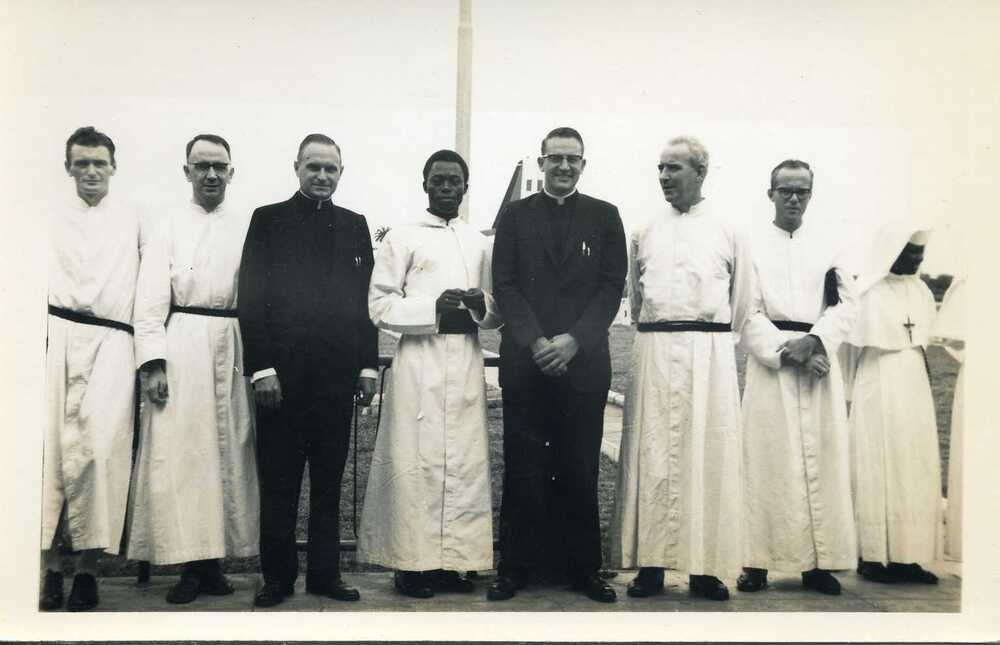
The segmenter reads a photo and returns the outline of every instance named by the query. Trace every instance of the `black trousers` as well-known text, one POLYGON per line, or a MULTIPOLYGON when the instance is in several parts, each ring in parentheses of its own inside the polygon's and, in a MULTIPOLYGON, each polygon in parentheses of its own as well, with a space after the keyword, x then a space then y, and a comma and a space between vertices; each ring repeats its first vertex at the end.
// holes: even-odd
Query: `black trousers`
POLYGON ((294 583, 299 573, 295 533, 299 498, 305 463, 309 463, 310 483, 306 583, 320 585, 340 575, 340 502, 342 478, 348 452, 354 390, 346 387, 337 387, 318 376, 305 388, 288 388, 282 383, 284 401, 280 409, 273 411, 257 408, 257 458, 260 493, 260 555, 261 571, 266 582, 294 583))
POLYGON ((602 562, 598 501, 598 477, 607 391, 579 392, 570 388, 566 379, 552 378, 540 374, 526 387, 504 387, 503 392, 504 452, 505 474, 500 516, 500 540, 501 560, 497 571, 503 575, 542 570, 567 573, 571 579, 596 572, 602 562))

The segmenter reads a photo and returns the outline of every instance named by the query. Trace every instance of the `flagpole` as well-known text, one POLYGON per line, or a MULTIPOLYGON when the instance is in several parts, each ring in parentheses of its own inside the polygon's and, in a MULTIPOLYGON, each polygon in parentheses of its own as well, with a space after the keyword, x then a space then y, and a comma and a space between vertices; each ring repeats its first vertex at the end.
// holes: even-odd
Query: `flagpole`
MULTIPOLYGON (((456 150, 471 167, 470 149, 471 133, 471 87, 472 39, 471 0, 459 0, 458 46, 457 59, 456 125, 455 132, 455 142, 456 150)), ((460 209, 460 216, 463 220, 468 221, 468 199, 464 199, 460 209)))

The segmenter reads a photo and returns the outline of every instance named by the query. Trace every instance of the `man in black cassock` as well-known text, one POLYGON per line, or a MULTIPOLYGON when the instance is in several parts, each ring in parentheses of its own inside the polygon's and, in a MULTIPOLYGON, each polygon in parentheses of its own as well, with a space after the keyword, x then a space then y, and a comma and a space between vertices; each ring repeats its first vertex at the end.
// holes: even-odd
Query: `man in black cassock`
POLYGON ((359 600, 359 593, 341 580, 339 566, 339 516, 341 481, 348 451, 352 408, 356 395, 360 406, 369 404, 374 393, 378 358, 377 331, 368 317, 367 292, 373 264, 372 243, 364 216, 332 204, 331 197, 343 172, 340 147, 326 135, 310 134, 301 142, 294 167, 300 183, 299 190, 287 201, 258 208, 253 215, 245 243, 239 279, 239 319, 243 335, 246 371, 251 374, 257 411, 258 465, 261 496, 260 558, 264 584, 253 600, 258 607, 276 606, 293 592, 298 569, 295 535, 298 500, 305 461, 310 463, 310 491, 306 591, 345 601, 359 600))
POLYGON ((505 474, 500 521, 501 559, 496 580, 487 592, 489 600, 507 600, 544 569, 566 574, 574 589, 599 602, 615 602, 615 592, 599 575, 601 556, 597 487, 605 406, 611 378, 608 330, 620 307, 628 264, 623 226, 616 206, 579 193, 575 187, 585 166, 583 140, 572 128, 557 128, 544 137, 538 162, 544 176, 544 191, 508 204, 498 218, 493 259, 494 296, 505 320, 500 349, 500 379, 503 401, 505 474))

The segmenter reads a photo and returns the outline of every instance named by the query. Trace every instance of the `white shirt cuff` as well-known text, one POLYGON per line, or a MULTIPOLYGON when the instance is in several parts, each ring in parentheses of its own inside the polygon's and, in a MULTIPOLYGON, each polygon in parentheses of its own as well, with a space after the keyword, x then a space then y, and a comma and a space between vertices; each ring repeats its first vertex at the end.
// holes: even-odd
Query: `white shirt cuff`
POLYGON ((277 375, 275 368, 266 368, 266 369, 255 371, 251 377, 251 383, 254 383, 263 378, 277 375))
POLYGON ((364 368, 360 371, 359 378, 367 378, 378 379, 378 370, 370 368, 364 368))

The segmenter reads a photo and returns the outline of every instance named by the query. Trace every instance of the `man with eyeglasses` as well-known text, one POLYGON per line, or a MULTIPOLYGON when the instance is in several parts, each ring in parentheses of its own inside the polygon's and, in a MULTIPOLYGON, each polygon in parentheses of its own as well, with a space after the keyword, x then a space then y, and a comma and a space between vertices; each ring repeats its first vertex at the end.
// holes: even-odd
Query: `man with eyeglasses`
POLYGON ((492 512, 483 356, 477 330, 497 328, 500 322, 490 290, 490 240, 458 217, 460 205, 468 188, 468 165, 454 150, 440 150, 428 157, 423 170, 423 189, 428 197, 428 208, 386 234, 380 246, 369 290, 369 311, 376 326, 402 334, 392 364, 390 384, 385 396, 383 425, 374 447, 358 541, 358 560, 396 569, 395 587, 401 594, 427 599, 439 591, 472 592, 475 585, 459 573, 493 568, 492 512))
POLYGON ((852 276, 845 270, 839 238, 829 223, 803 219, 812 195, 814 175, 808 163, 785 159, 772 170, 768 195, 774 206, 774 222, 753 232, 751 251, 756 277, 752 313, 744 329, 740 343, 748 355, 743 403, 745 490, 746 566, 736 585, 741 592, 755 592, 766 588, 769 569, 800 573, 803 586, 829 595, 838 595, 842 588, 830 571, 853 568, 856 556, 856 533, 851 495, 850 464, 845 396, 837 349, 851 331, 858 311, 852 276))
POLYGON ((135 371, 132 318, 135 288, 139 266, 139 218, 134 208, 109 196, 110 180, 116 170, 115 145, 109 136, 90 127, 82 127, 71 135, 65 144, 65 170, 75 183, 75 195, 54 210, 51 220, 51 258, 49 270, 47 336, 45 358, 47 414, 43 449, 41 554, 44 579, 39 608, 50 612, 63 606, 63 565, 57 549, 60 534, 69 540, 68 546, 80 553, 66 610, 85 611, 98 606, 97 563, 101 551, 117 555, 126 514, 133 432, 135 371))
POLYGON ((301 141, 293 166, 300 186, 289 200, 255 209, 246 238, 239 277, 239 320, 243 336, 245 372, 251 375, 256 403, 261 516, 260 560, 264 584, 253 599, 256 606, 274 607, 295 591, 298 563, 295 531, 299 496, 306 461, 309 465, 310 497, 305 591, 343 601, 357 601, 361 595, 340 576, 340 494, 350 438, 350 423, 354 402, 367 407, 374 395, 378 364, 378 334, 369 317, 367 299, 373 260, 371 238, 365 216, 333 204, 332 197, 344 170, 340 148, 328 135, 310 134, 301 141))
POLYGON ((488 591, 489 600, 506 600, 540 574, 568 578, 573 588, 600 602, 615 602, 615 592, 599 575, 602 559, 597 490, 605 405, 611 377, 608 330, 620 307, 627 266, 623 226, 616 206, 579 193, 575 187, 586 164, 581 134, 570 128, 556 128, 543 139, 538 164, 544 175, 544 191, 506 205, 498 219, 493 259, 494 294, 504 319, 500 352, 500 381, 503 399, 505 473, 500 521, 500 559, 497 578, 488 591))
POLYGON ((633 231, 630 246, 629 292, 631 316, 637 327, 633 350, 633 376, 626 392, 615 516, 612 525, 612 558, 620 567, 641 569, 627 589, 630 597, 648 597, 662 592, 665 567, 688 573, 689 593, 716 601, 728 600, 729 592, 721 578, 736 575, 742 563, 742 458, 740 409, 734 343, 747 315, 752 282, 752 268, 743 236, 701 193, 708 169, 708 152, 694 137, 676 137, 663 148, 658 166, 660 187, 669 205, 633 231))
POLYGON ((224 596, 234 591, 222 572, 219 558, 258 555, 258 492, 254 449, 253 412, 249 402, 249 383, 243 369, 243 354, 237 310, 237 284, 241 254, 250 217, 247 212, 229 207, 225 194, 234 174, 229 143, 217 134, 199 134, 186 144, 183 172, 193 188, 191 202, 162 214, 151 234, 145 237, 135 305, 136 353, 147 404, 143 408, 128 531, 128 557, 160 565, 183 564, 180 580, 167 592, 166 601, 175 604, 191 603, 201 593, 224 596))

